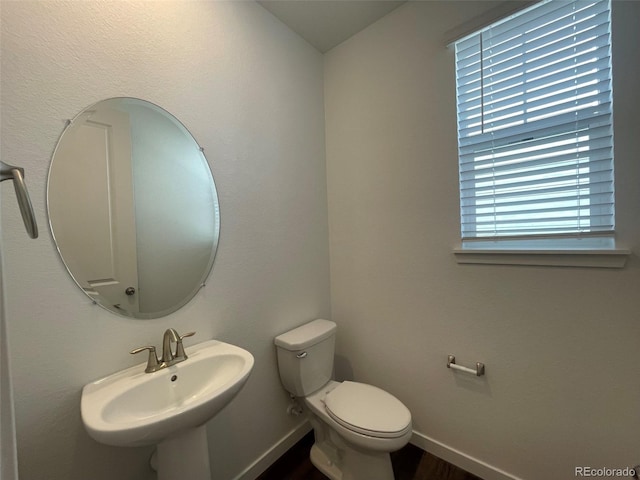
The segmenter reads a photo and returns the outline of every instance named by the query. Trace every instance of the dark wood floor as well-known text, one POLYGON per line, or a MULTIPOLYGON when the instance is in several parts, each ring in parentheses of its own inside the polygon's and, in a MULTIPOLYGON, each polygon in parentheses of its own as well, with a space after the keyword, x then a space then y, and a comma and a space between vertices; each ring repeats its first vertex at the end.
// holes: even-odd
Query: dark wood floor
MULTIPOLYGON (((391 454, 391 459, 396 480, 483 480, 478 477, 456 467, 408 443, 403 449, 391 454)), ((310 432, 260 476, 256 480, 327 480, 327 478, 312 465, 309 459, 309 454, 313 441, 313 432, 310 432)))

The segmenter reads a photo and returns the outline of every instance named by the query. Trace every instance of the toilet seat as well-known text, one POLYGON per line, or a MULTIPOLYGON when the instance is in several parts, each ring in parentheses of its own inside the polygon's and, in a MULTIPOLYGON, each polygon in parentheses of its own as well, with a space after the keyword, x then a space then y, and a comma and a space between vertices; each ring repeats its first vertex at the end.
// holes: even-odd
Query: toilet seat
POLYGON ((325 410, 333 420, 348 429, 366 435, 381 438, 394 438, 404 436, 411 427, 411 414, 404 404, 392 395, 378 387, 361 383, 345 381, 328 393, 324 400, 325 410))

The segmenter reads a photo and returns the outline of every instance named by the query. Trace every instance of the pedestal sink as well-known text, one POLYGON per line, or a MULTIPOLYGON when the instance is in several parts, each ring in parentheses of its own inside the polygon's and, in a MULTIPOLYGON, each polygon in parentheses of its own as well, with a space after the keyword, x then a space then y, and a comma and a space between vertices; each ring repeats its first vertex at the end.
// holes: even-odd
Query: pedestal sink
POLYGON ((188 357, 185 361, 153 373, 144 373, 145 364, 126 369, 86 385, 82 390, 81 411, 83 422, 90 436, 101 443, 118 446, 137 446, 158 444, 158 480, 211 480, 206 432, 204 424, 230 402, 245 384, 254 364, 253 356, 242 348, 218 341, 212 340, 186 348, 188 357))

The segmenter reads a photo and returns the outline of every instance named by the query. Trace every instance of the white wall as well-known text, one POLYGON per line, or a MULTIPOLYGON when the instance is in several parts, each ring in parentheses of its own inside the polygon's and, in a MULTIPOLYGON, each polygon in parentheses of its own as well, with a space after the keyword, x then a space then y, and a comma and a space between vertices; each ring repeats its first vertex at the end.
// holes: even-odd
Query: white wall
POLYGON ((8 353, 8 341, 5 310, 4 303, 4 280, 1 241, 0 242, 0 479, 5 480, 17 480, 17 450, 15 426, 15 413, 13 397, 13 391, 11 375, 10 361, 8 353))
POLYGON ((226 410, 209 424, 210 448, 215 479, 232 480, 300 422, 286 416, 287 397, 279 382, 272 339, 276 335, 307 320, 329 315, 329 270, 324 148, 322 56, 254 2, 40 2, 2 2, 1 86, 2 160, 23 166, 42 235, 35 241, 27 240, 10 186, 2 187, 2 225, 6 305, 16 405, 20 472, 21 480, 107 480, 116 472, 120 480, 154 479, 146 464, 151 448, 132 449, 101 446, 87 436, 80 421, 79 403, 83 384, 144 360, 127 353, 135 346, 160 343, 163 330, 172 326, 181 332, 195 330, 194 343, 214 338, 240 345, 252 352, 257 363, 246 387, 226 410), (205 149, 220 195, 222 222, 220 244, 215 265, 206 287, 184 308, 168 317, 148 321, 124 319, 93 305, 69 277, 56 252, 46 223, 45 186, 50 158, 66 120, 100 99, 117 96, 137 96, 162 106, 183 122, 205 149))
MULTIPOLYGON (((624 270, 457 265, 451 251, 459 240, 459 213, 453 52, 442 45, 444 34, 489 6, 483 2, 409 2, 325 55, 325 97, 331 272, 332 316, 338 323, 338 345, 342 374, 385 387, 405 402, 413 413, 416 442, 466 465, 487 478, 506 478, 495 469, 529 480, 574 478, 574 466, 621 467, 640 463, 638 355, 640 334, 640 263, 634 254, 624 270), (454 373, 446 368, 447 354, 455 354, 461 364, 486 363, 487 375, 479 379, 454 373), (465 461, 465 454, 492 467, 465 461), (440 448, 438 442, 463 454, 440 448)), ((640 247, 640 138, 639 55, 640 2, 615 2, 613 16, 617 218, 618 241, 637 252, 640 247)))

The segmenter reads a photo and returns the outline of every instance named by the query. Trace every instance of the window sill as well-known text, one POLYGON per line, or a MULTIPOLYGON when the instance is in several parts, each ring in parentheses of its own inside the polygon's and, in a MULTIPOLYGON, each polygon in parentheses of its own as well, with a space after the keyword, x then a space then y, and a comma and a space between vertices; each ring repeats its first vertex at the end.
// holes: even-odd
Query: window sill
POLYGON ((594 246, 575 246, 576 241, 568 239, 566 246, 561 242, 555 241, 555 247, 546 246, 529 241, 499 241, 465 242, 459 247, 453 250, 457 263, 462 264, 478 264, 501 265, 572 267, 607 268, 624 268, 631 251, 627 249, 616 247, 612 238, 605 246, 594 244, 594 246))

